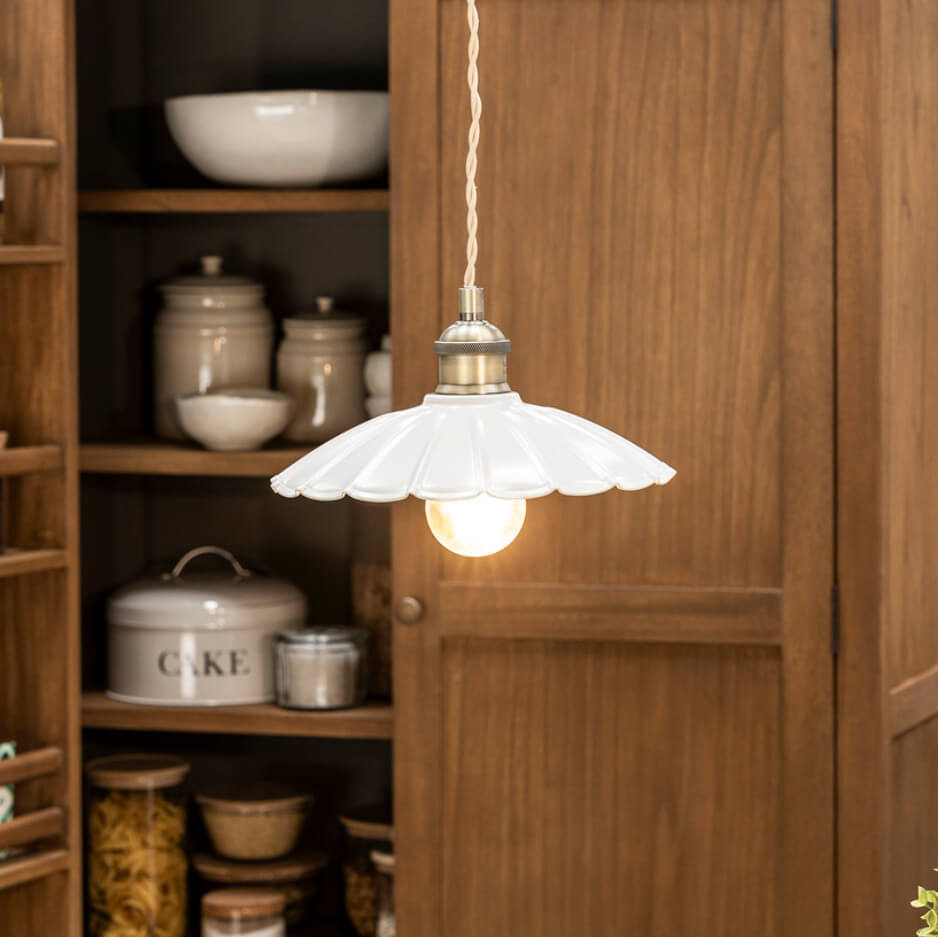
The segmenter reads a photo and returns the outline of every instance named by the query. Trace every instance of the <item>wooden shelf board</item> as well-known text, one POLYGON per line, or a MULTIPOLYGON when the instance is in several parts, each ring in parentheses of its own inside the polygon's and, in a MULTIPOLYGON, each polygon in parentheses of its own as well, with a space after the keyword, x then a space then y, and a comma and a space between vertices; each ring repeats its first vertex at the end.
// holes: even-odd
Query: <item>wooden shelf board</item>
POLYGON ((43 264, 62 263, 66 257, 64 247, 52 245, 26 245, 0 244, 0 265, 29 264, 43 264))
POLYGON ((54 837, 62 837, 65 825, 65 811, 60 807, 53 806, 18 815, 0 825, 0 848, 19 846, 54 837))
POLYGON ((0 891, 43 878, 69 868, 69 855, 65 850, 56 849, 32 853, 23 856, 0 861, 0 891))
POLYGON ((62 750, 54 745, 39 749, 20 753, 14 757, 0 761, 0 785, 21 783, 57 772, 62 767, 62 750))
POLYGON ((36 445, 15 447, 0 450, 0 477, 6 477, 36 472, 53 470, 63 467, 63 456, 61 448, 55 445, 36 445))
POLYGON ((0 578, 2 578, 61 569, 67 566, 68 560, 66 551, 58 549, 34 549, 34 550, 10 548, 0 554, 0 578))
POLYGON ((140 190, 90 190, 79 193, 79 211, 86 213, 247 213, 272 212, 288 213, 337 212, 386 212, 389 208, 389 192, 385 189, 301 189, 295 190, 273 189, 144 189, 140 190))
POLYGON ((96 728, 153 731, 361 739, 391 739, 393 732, 393 713, 391 705, 386 703, 372 703, 353 709, 319 712, 286 710, 272 704, 214 707, 182 707, 146 706, 113 701, 100 691, 88 691, 82 695, 82 723, 85 728, 96 728))
POLYGON ((6 138, 0 140, 0 166, 4 165, 11 166, 52 166, 57 164, 59 160, 59 146, 57 140, 41 138, 6 138))
POLYGON ((79 462, 81 471, 90 473, 201 476, 269 477, 277 473, 308 452, 313 446, 279 447, 239 453, 226 453, 214 452, 191 445, 152 440, 123 443, 85 443, 81 445, 79 462))

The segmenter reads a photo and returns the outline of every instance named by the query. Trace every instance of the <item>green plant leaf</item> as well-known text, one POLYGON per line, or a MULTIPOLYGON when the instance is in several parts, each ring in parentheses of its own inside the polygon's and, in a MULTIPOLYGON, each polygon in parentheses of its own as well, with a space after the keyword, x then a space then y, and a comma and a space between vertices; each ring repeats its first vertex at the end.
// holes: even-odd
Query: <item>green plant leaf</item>
POLYGON ((925 914, 924 918, 929 927, 934 928, 938 925, 938 913, 934 909, 930 909, 925 914))

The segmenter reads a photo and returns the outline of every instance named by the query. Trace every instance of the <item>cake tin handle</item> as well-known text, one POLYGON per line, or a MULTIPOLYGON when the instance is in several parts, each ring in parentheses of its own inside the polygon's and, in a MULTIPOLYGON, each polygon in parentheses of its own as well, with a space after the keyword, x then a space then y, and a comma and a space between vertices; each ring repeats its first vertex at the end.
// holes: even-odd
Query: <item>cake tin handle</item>
POLYGON ((180 578, 185 568, 192 560, 204 555, 216 555, 226 560, 230 564, 239 580, 252 576, 251 572, 243 567, 232 553, 218 546, 207 545, 190 550, 179 559, 167 578, 175 580, 180 578))

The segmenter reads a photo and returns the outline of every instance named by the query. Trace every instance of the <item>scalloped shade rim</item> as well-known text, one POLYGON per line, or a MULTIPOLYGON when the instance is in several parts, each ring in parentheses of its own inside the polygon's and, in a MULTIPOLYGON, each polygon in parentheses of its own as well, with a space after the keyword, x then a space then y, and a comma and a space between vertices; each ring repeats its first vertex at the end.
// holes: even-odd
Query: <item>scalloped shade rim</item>
POLYGON ((623 437, 599 425, 562 410, 525 403, 516 392, 481 395, 426 395, 421 406, 387 413, 356 426, 313 450, 270 480, 273 490, 283 496, 328 501, 349 497, 366 502, 392 502, 412 496, 429 501, 464 500, 484 493, 502 499, 532 499, 555 493, 584 497, 616 488, 631 491, 669 482, 676 470, 623 437))

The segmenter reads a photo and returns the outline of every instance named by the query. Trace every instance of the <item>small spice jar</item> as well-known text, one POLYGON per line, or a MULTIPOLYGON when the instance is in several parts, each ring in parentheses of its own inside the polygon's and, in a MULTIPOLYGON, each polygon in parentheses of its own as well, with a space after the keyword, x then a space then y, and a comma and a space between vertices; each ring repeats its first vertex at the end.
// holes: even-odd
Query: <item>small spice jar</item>
POLYGON ((362 629, 346 627, 316 627, 278 633, 275 646, 277 704, 286 708, 312 710, 347 708, 364 704, 367 692, 366 667, 368 633, 362 629))
POLYGON ((285 337, 280 344, 277 355, 277 387, 294 398, 297 406, 293 418, 282 435, 289 440, 300 442, 323 442, 363 421, 365 417, 363 371, 366 346, 364 337, 365 321, 363 317, 334 310, 332 298, 319 296, 315 313, 284 319, 285 337))
POLYGON ((374 937, 378 921, 379 875, 371 856, 374 851, 390 853, 392 848, 393 830, 390 820, 390 808, 384 805, 373 805, 348 811, 339 818, 345 832, 345 841, 342 864, 346 916, 351 927, 359 937, 374 937))
POLYGON ((284 937, 285 931, 284 909, 285 901, 283 894, 276 889, 260 888, 233 888, 207 892, 202 898, 202 937, 284 937))
POLYGON ((396 924, 394 904, 394 884, 395 858, 393 854, 374 850, 371 854, 371 858, 378 873, 377 919, 375 937, 396 937, 396 924))
POLYGON ((201 275, 177 277, 160 287, 165 306, 157 316, 154 328, 154 380, 155 430, 159 436, 176 439, 187 439, 177 420, 176 401, 177 396, 224 388, 269 388, 274 326, 270 313, 263 303, 264 291, 262 284, 248 278, 222 275, 222 258, 214 256, 201 257, 201 275))
POLYGON ((186 815, 182 784, 190 766, 185 762, 169 756, 133 755, 99 758, 85 765, 90 787, 87 818, 89 934, 93 937, 153 937, 184 937, 186 923, 186 885, 187 867, 185 851, 186 815))

